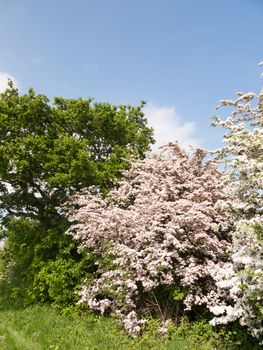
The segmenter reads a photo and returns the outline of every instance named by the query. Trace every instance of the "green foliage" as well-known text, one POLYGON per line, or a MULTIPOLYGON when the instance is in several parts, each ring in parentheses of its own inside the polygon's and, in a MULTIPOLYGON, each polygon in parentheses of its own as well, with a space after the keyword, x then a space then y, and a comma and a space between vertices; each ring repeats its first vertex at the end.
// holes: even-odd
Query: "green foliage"
POLYGON ((26 94, 20 95, 10 82, 8 89, 0 95, 0 209, 8 238, 5 256, 6 266, 6 280, 14 294, 23 296, 32 300, 48 301, 59 303, 63 301, 67 304, 76 298, 72 296, 73 281, 77 284, 82 281, 83 271, 90 271, 91 265, 83 255, 77 253, 77 242, 73 243, 70 237, 64 234, 68 224, 62 211, 57 208, 64 203, 71 194, 85 187, 93 186, 95 190, 106 192, 129 166, 131 159, 143 158, 153 140, 152 133, 142 112, 142 106, 113 106, 108 103, 97 103, 90 99, 67 99, 56 96, 52 105, 46 95, 36 94, 32 88, 26 94), (66 293, 62 291, 62 285, 71 292, 66 293))
MULTIPOLYGON (((24 218, 18 219, 13 218, 8 221, 7 229, 9 237, 4 247, 3 256, 4 265, 3 272, 5 285, 4 286, 5 293, 9 294, 10 297, 24 297, 27 289, 29 281, 33 280, 31 264, 32 264, 34 257, 34 247, 39 241, 40 243, 43 232, 39 223, 35 220, 28 219, 24 218)), ((3 289, 3 282, 2 287, 3 289)))
POLYGON ((174 288, 174 290, 172 292, 172 296, 174 301, 182 301, 185 297, 187 293, 184 291, 180 289, 176 288, 174 288))
POLYGON ((71 237, 64 234, 65 228, 62 224, 59 231, 58 227, 45 232, 37 221, 27 218, 14 219, 9 219, 8 226, 9 237, 3 253, 4 262, 4 285, 5 293, 14 298, 22 298, 26 303, 39 302, 45 302, 52 303, 61 307, 65 307, 76 302, 78 298, 76 292, 80 283, 90 274, 94 273, 94 255, 88 252, 82 253, 78 253, 76 249, 76 242, 71 241, 71 237))
POLYGON ((141 107, 125 106, 113 106, 108 103, 92 103, 92 99, 75 99, 55 98, 52 106, 45 95, 36 95, 32 88, 27 94, 19 95, 17 90, 10 84, 10 88, 0 95, 0 121, 1 125, 0 138, 0 209, 7 211, 10 215, 25 216, 37 219, 47 228, 53 227, 53 222, 59 216, 56 207, 63 203, 69 194, 84 187, 93 186, 99 186, 101 190, 107 190, 129 165, 130 157, 142 158, 153 140, 152 135, 152 129, 148 128, 141 107))
POLYGON ((65 308, 75 304, 79 300, 78 289, 78 285, 82 283, 85 278, 94 271, 93 260, 86 257, 79 258, 79 262, 70 258, 66 259, 59 256, 56 260, 49 260, 46 264, 42 263, 42 267, 37 268, 38 272, 34 276, 33 287, 29 293, 33 301, 42 302, 50 302, 57 306, 65 308))
POLYGON ((0 240, 4 238, 6 235, 3 227, 0 225, 0 240))

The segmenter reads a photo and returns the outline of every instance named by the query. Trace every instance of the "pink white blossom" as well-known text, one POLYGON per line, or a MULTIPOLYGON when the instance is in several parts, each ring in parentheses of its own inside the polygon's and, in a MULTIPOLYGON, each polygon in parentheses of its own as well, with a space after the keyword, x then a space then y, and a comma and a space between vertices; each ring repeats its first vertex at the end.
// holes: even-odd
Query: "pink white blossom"
POLYGON ((221 209, 219 202, 228 200, 224 185, 219 181, 222 175, 215 162, 204 160, 206 152, 200 149, 193 150, 193 155, 189 155, 176 144, 170 144, 162 148, 160 154, 152 154, 145 160, 136 162, 125 175, 118 188, 111 191, 106 198, 92 195, 87 190, 73 196, 68 206, 69 219, 73 223, 68 233, 82 241, 80 249, 91 248, 99 255, 98 272, 93 282, 82 287, 81 301, 86 302, 91 309, 99 310, 103 313, 107 309, 122 318, 126 331, 138 333, 144 314, 156 312, 165 320, 174 315, 167 315, 162 302, 156 296, 157 290, 171 288, 186 291, 183 308, 190 310, 194 304, 210 304, 211 297, 215 301, 213 291, 216 285, 211 273, 219 264, 227 259, 227 253, 230 246, 228 234, 231 216, 221 209))

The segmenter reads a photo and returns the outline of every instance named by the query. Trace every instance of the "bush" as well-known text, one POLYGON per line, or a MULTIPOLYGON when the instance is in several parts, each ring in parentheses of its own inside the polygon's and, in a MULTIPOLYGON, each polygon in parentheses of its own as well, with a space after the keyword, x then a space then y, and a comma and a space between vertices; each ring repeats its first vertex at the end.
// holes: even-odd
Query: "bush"
POLYGON ((48 302, 64 308, 77 301, 76 288, 88 274, 94 272, 93 254, 77 254, 77 242, 72 241, 71 237, 64 234, 67 224, 61 225, 60 230, 57 229, 49 230, 47 235, 42 228, 38 221, 26 218, 9 220, 7 227, 8 239, 3 252, 3 261, 4 287, 6 293, 15 298, 22 298, 25 303, 40 302, 48 302))
POLYGON ((215 291, 215 282, 210 273, 228 259, 230 218, 217 205, 228 198, 220 181, 221 173, 212 161, 204 162, 206 151, 197 149, 191 157, 176 144, 168 144, 159 155, 152 155, 145 160, 135 163, 126 174, 118 189, 111 191, 106 199, 85 192, 75 195, 67 206, 69 220, 73 223, 68 232, 76 239, 81 241, 80 250, 84 248, 92 249, 98 256, 98 270, 93 281, 85 285, 81 293, 81 301, 87 303, 89 307, 102 313, 113 312, 121 318, 127 331, 137 334, 145 322, 144 318, 150 315, 162 317, 163 322, 170 318, 177 322, 184 312, 193 309, 198 305, 208 305, 217 298, 215 291))
POLYGON ((246 326, 251 334, 263 342, 263 233, 263 195, 263 103, 263 91, 257 96, 253 92, 245 93, 237 93, 237 99, 220 101, 222 106, 229 106, 233 108, 232 116, 223 122, 219 117, 215 119, 215 124, 227 130, 224 139, 227 145, 217 152, 219 159, 225 162, 228 172, 224 182, 231 190, 235 202, 224 204, 227 211, 231 211, 236 217, 235 224, 231 233, 233 241, 232 246, 231 262, 216 271, 214 276, 217 281, 218 291, 222 297, 222 302, 210 309, 215 313, 214 324, 229 323, 238 320, 242 326, 246 326))

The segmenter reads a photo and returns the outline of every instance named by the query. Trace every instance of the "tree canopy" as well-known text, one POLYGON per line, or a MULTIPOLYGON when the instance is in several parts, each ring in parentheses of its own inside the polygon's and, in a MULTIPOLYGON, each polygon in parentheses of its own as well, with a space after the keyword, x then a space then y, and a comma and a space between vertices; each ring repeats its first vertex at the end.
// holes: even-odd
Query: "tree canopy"
POLYGON ((84 187, 95 186, 103 192, 113 185, 115 181, 129 165, 130 158, 143 158, 153 140, 153 130, 147 126, 147 122, 142 111, 143 103, 137 107, 127 105, 115 106, 108 103, 98 103, 90 99, 68 99, 61 97, 55 97, 53 103, 44 95, 35 93, 32 88, 26 93, 21 95, 11 82, 8 89, 0 95, 0 208, 12 216, 24 216, 39 220, 47 229, 52 227, 52 221, 58 214, 56 207, 62 203, 71 193, 84 187))

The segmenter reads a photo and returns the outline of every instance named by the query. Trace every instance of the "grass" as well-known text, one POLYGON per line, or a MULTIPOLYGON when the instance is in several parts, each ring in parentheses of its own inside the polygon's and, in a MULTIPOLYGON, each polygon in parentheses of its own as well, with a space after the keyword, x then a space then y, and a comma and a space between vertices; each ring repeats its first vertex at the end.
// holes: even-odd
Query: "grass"
MULTIPOLYGON (((14 304, 2 304, 0 310, 0 349, 5 350, 100 350, 144 350, 148 349, 155 350, 210 350, 215 349, 210 341, 199 344, 189 338, 174 336, 169 340, 157 334, 151 332, 145 333, 141 338, 133 338, 125 334, 118 323, 114 320, 110 318, 88 314, 78 314, 75 312, 71 312, 66 315, 61 314, 59 311, 49 306, 35 306, 24 308, 14 304)), ((247 346, 242 349, 250 350, 247 346)), ((227 349, 225 346, 220 349, 227 349)), ((237 348, 229 347, 232 350, 237 348)))
POLYGON ((34 306, 26 309, 8 310, 3 310, 0 314, 0 326, 1 344, 0 348, 4 350, 44 350, 48 349, 59 350, 65 350, 70 349, 79 350, 90 349, 88 350, 112 349, 116 349, 116 343, 119 349, 132 349, 133 341, 121 333, 120 329, 111 320, 98 317, 73 315, 69 316, 62 315, 57 311, 47 306, 34 306))
MULTIPOLYGON (((134 338, 125 334, 118 322, 110 317, 97 316, 89 313, 79 312, 75 309, 71 309, 66 313, 62 314, 59 310, 47 305, 35 305, 28 307, 23 307, 21 303, 17 300, 12 300, 2 293, 0 296, 0 349, 3 350, 251 350, 261 349, 244 343, 242 347, 232 346, 214 346, 215 343, 213 338, 205 337, 198 338, 196 329, 188 330, 187 325, 185 334, 173 333, 169 339, 150 329, 144 333, 141 337, 134 338)), ((0 283, 1 282, 1 258, 0 260, 0 283)))
POLYGON ((142 349, 189 349, 188 344, 180 342, 169 343, 163 338, 146 335, 144 337, 135 339, 124 334, 119 325, 112 319, 99 316, 89 315, 63 315, 56 310, 46 306, 34 306, 25 309, 15 308, 11 309, 7 308, 0 311, 0 348, 3 350, 66 350, 104 350, 120 350, 129 349, 133 350, 142 349))

